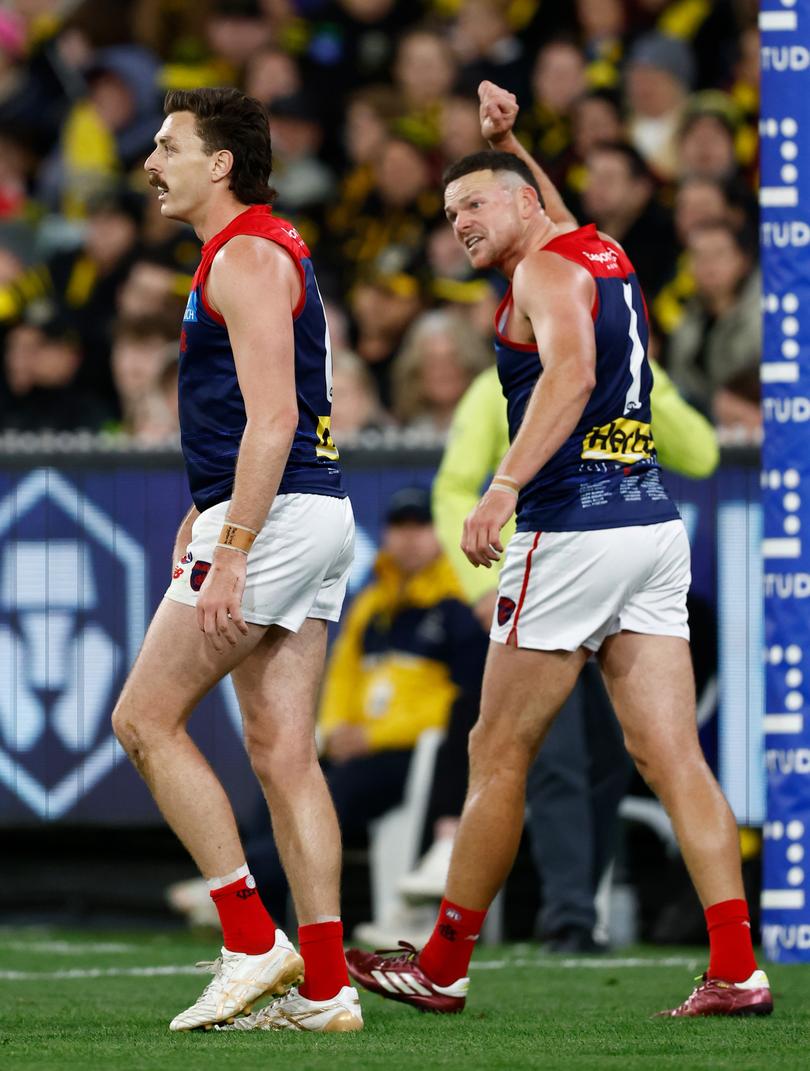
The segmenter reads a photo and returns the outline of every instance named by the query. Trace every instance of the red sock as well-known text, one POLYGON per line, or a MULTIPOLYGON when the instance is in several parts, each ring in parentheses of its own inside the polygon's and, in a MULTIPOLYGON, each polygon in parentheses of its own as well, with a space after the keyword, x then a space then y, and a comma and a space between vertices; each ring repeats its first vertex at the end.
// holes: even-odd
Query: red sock
POLYGON ((757 968, 753 950, 749 913, 746 901, 741 899, 732 899, 709 906, 704 912, 710 941, 710 961, 707 976, 730 982, 740 982, 748 979, 757 968))
POLYGON ((348 976, 343 944, 343 928, 340 920, 300 926, 298 931, 300 952, 305 964, 305 981, 299 988, 300 994, 310 1000, 327 1000, 337 995, 341 988, 350 984, 348 976))
POLYGON ((426 945, 419 955, 419 964, 431 980, 439 985, 446 986, 466 976, 477 938, 487 912, 464 908, 443 898, 435 928, 426 945))
POLYGON ((256 955, 269 951, 275 943, 275 924, 265 908, 257 891, 255 880, 250 874, 210 893, 219 915, 223 933, 223 944, 226 950, 256 955))

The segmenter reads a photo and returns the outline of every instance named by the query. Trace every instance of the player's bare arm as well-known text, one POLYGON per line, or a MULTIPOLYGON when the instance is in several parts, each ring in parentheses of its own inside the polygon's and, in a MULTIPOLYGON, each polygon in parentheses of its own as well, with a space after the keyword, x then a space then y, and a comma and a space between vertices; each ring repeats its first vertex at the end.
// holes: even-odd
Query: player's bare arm
POLYGON ((497 489, 498 480, 513 485, 517 491, 531 480, 572 434, 594 389, 596 350, 591 310, 594 298, 594 282, 588 272, 554 254, 540 250, 526 257, 516 269, 513 279, 514 316, 518 319, 513 332, 526 331, 525 341, 535 341, 542 361, 543 371, 532 394, 520 429, 493 478, 494 488, 486 492, 464 524, 462 548, 473 565, 491 566, 503 550, 500 538, 500 530, 515 510, 516 496, 507 489, 497 489))
POLYGON ((545 204, 546 212, 553 222, 577 225, 577 220, 567 207, 556 187, 542 167, 528 152, 515 135, 513 129, 519 110, 516 96, 504 89, 489 81, 482 81, 478 88, 480 105, 479 112, 482 136, 487 140, 493 150, 507 152, 520 158, 530 169, 535 177, 545 204))
MULTIPOLYGON (((299 299, 301 282, 292 260, 283 249, 261 238, 242 235, 233 238, 214 258, 205 293, 209 302, 225 319, 234 355, 237 375, 248 418, 240 447, 228 520, 259 533, 264 524, 284 470, 298 422, 294 369, 293 311, 299 299)), ((233 548, 217 547, 197 604, 197 622, 218 652, 237 642, 237 629, 246 635, 248 628, 240 611, 248 561, 245 554, 233 548)))

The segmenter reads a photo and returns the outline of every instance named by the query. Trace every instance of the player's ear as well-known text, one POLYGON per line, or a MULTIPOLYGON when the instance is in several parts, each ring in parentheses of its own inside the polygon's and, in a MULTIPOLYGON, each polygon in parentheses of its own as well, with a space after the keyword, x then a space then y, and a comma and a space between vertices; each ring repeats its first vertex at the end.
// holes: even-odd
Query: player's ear
POLYGON ((232 170, 233 166, 233 155, 231 151, 227 149, 221 149, 214 153, 212 160, 212 167, 211 172, 213 181, 218 182, 228 177, 232 170))
POLYGON ((528 216, 534 213, 539 203, 539 198, 536 190, 529 184, 522 186, 520 192, 521 196, 520 203, 522 215, 528 216))

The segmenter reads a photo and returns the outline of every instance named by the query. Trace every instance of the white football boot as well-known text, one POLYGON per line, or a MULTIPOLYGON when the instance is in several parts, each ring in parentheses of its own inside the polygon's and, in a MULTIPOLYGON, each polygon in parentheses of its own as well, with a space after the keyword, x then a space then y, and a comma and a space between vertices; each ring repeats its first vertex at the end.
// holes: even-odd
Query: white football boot
POLYGON ((363 1018, 358 994, 355 988, 345 985, 334 998, 320 1001, 304 998, 295 987, 285 995, 253 1014, 235 1019, 232 1023, 215 1026, 216 1030, 226 1031, 269 1030, 280 1030, 289 1029, 304 1032, 353 1032, 363 1029, 363 1018))
POLYGON ((196 1003, 176 1016, 170 1023, 170 1030, 175 1031, 209 1028, 218 1023, 225 1022, 244 1011, 249 1011, 253 1002, 264 995, 283 996, 291 987, 302 983, 304 975, 304 962, 284 933, 277 928, 273 948, 259 956, 222 949, 219 957, 215 962, 198 964, 199 968, 211 970, 215 977, 205 988, 196 1003))

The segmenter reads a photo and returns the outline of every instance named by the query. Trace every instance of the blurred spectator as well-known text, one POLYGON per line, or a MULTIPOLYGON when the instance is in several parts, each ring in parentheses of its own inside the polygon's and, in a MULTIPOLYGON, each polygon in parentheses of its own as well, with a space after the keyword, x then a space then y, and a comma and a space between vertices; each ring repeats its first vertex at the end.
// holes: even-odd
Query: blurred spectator
POLYGON ((390 382, 391 364, 405 331, 423 306, 418 278, 404 270, 397 271, 392 263, 392 271, 379 269, 371 272, 354 286, 350 295, 350 304, 355 329, 354 350, 369 367, 377 385, 383 404, 388 406, 390 401, 390 382))
POLYGON ((676 139, 681 122, 688 94, 695 77, 694 59, 689 49, 682 41, 656 32, 644 36, 637 41, 630 52, 626 72, 627 103, 629 111, 628 130, 631 141, 659 178, 671 178, 676 174, 678 166, 676 139))
POLYGON ((301 73, 295 58, 274 44, 267 44, 252 52, 247 61, 243 83, 245 92, 270 107, 276 99, 292 97, 303 89, 301 73))
POLYGON ((132 319, 142 317, 175 316, 175 321, 180 322, 190 287, 191 277, 178 273, 170 262, 160 256, 139 255, 133 261, 117 292, 116 311, 122 316, 132 319))
MULTIPOLYGON (((372 582, 358 594, 345 617, 326 671, 318 725, 327 767, 326 774, 344 837, 350 840, 365 832, 369 822, 401 802, 414 745, 424 730, 445 727, 452 705, 459 696, 479 688, 487 639, 464 600, 454 572, 441 550, 431 519, 429 491, 406 487, 391 497, 386 514, 382 542, 372 582)), ((246 853, 264 901, 275 918, 285 918, 287 886, 270 831, 247 839, 246 853)), ((267 816, 264 808, 260 822, 266 830, 267 816)))
POLYGON ((333 351, 333 398, 331 422, 332 435, 340 448, 344 443, 363 431, 382 428, 390 422, 381 405, 375 381, 366 364, 355 354, 347 350, 333 351))
POLYGON ((271 104, 271 118, 274 158, 272 182, 277 192, 276 204, 280 214, 292 216, 305 241, 317 241, 321 206, 333 196, 336 185, 335 176, 318 155, 323 144, 324 134, 318 101, 301 91, 291 96, 278 98, 271 104))
POLYGON ((595 146, 587 160, 587 174, 583 197, 583 215, 621 244, 634 265, 648 302, 654 297, 673 273, 676 254, 672 215, 655 200, 655 183, 641 155, 631 146, 617 142, 595 146))
POLYGON ((151 150, 153 137, 162 120, 157 89, 158 61, 149 51, 134 45, 109 47, 98 52, 85 72, 87 96, 74 104, 63 126, 60 143, 44 166, 40 183, 40 194, 49 205, 59 206, 67 216, 83 216, 92 197, 118 186, 123 172, 142 161, 151 150))
POLYGON ((54 299, 61 313, 70 317, 80 336, 85 358, 81 374, 82 382, 93 387, 102 396, 114 402, 115 397, 110 373, 109 358, 112 324, 115 314, 117 292, 128 273, 137 248, 139 226, 142 216, 142 201, 136 194, 120 193, 100 196, 90 203, 82 244, 77 250, 55 254, 48 263, 52 281, 54 299))
MULTIPOLYGON (((441 194, 435 183, 427 158, 414 144, 398 136, 392 136, 383 141, 373 165, 372 186, 352 217, 345 212, 332 215, 330 228, 335 245, 333 255, 337 266, 349 281, 370 274, 393 274, 388 264, 412 262, 421 256, 426 235, 433 224, 443 216, 441 194)), ((358 351, 366 360, 366 353, 358 351)))
POLYGON ((5 412, 2 421, 4 428, 22 431, 67 431, 78 430, 99 431, 111 414, 111 409, 78 382, 83 358, 80 337, 65 320, 53 319, 41 325, 23 323, 11 330, 7 338, 4 357, 7 391, 5 412))
POLYGON ((538 53, 532 72, 532 106, 522 110, 518 123, 517 134, 531 152, 544 160, 551 171, 555 171, 555 162, 561 158, 571 144, 571 115, 574 104, 586 90, 585 58, 573 40, 559 39, 548 43, 538 53))
POLYGON ((590 86, 601 88, 614 88, 620 84, 620 67, 624 51, 624 38, 626 30, 626 11, 622 0, 576 0, 576 12, 587 63, 587 79, 590 86))
POLYGON ((574 104, 572 110, 572 142, 564 170, 560 175, 567 201, 574 200, 576 208, 587 180, 586 160, 591 151, 602 143, 620 142, 626 140, 618 97, 609 90, 600 89, 590 91, 579 98, 574 104))
POLYGON ((732 105, 723 94, 715 93, 702 103, 698 100, 694 100, 683 120, 677 136, 678 170, 681 176, 693 176, 728 181, 734 178, 738 170, 735 146, 735 127, 732 117, 732 105))
POLYGON ((457 66, 448 41, 441 33, 428 29, 414 29, 405 33, 399 41, 393 70, 394 84, 400 93, 403 115, 397 122, 398 132, 423 148, 432 148, 439 143, 441 108, 443 100, 453 89, 457 76, 457 66))
POLYGON ((658 328, 666 334, 671 333, 680 321, 686 302, 693 296, 695 287, 689 255, 686 251, 690 233, 697 227, 718 221, 731 223, 737 229, 742 229, 746 224, 745 208, 739 197, 731 195, 726 185, 714 179, 695 177, 683 180, 676 189, 674 216, 675 229, 680 249, 673 277, 660 289, 649 309, 658 328))
POLYGON ((444 433, 449 427, 456 405, 476 375, 492 363, 492 354, 486 342, 462 316, 447 310, 438 310, 424 313, 409 329, 395 363, 393 375, 393 411, 398 422, 404 426, 444 433))
POLYGON ((121 319, 116 326, 111 356, 112 372, 122 416, 119 430, 140 442, 157 442, 170 440, 179 432, 176 414, 167 402, 162 382, 163 372, 172 362, 176 362, 178 330, 178 320, 156 316, 142 317, 121 319))
POLYGON ((529 62, 521 37, 514 32, 509 20, 510 0, 467 0, 460 5, 450 40, 460 63, 460 86, 471 95, 475 95, 479 82, 490 79, 522 99, 527 97, 529 84, 529 62))
POLYGON ((719 221, 692 228, 688 240, 688 250, 695 283, 695 295, 687 305, 680 323, 669 339, 666 364, 673 380, 685 396, 705 412, 714 412, 719 423, 741 424, 751 431, 761 426, 759 403, 759 366, 761 351, 760 276, 753 268, 752 254, 740 233, 728 222, 719 221))
POLYGON ((487 147, 480 133, 477 99, 473 97, 451 96, 446 99, 442 106, 440 121, 440 149, 442 168, 465 156, 482 150, 487 147))
POLYGON ((206 40, 211 51, 230 66, 234 73, 239 71, 256 51, 267 43, 271 36, 271 27, 263 16, 262 5, 256 0, 213 0, 204 22, 206 40))

